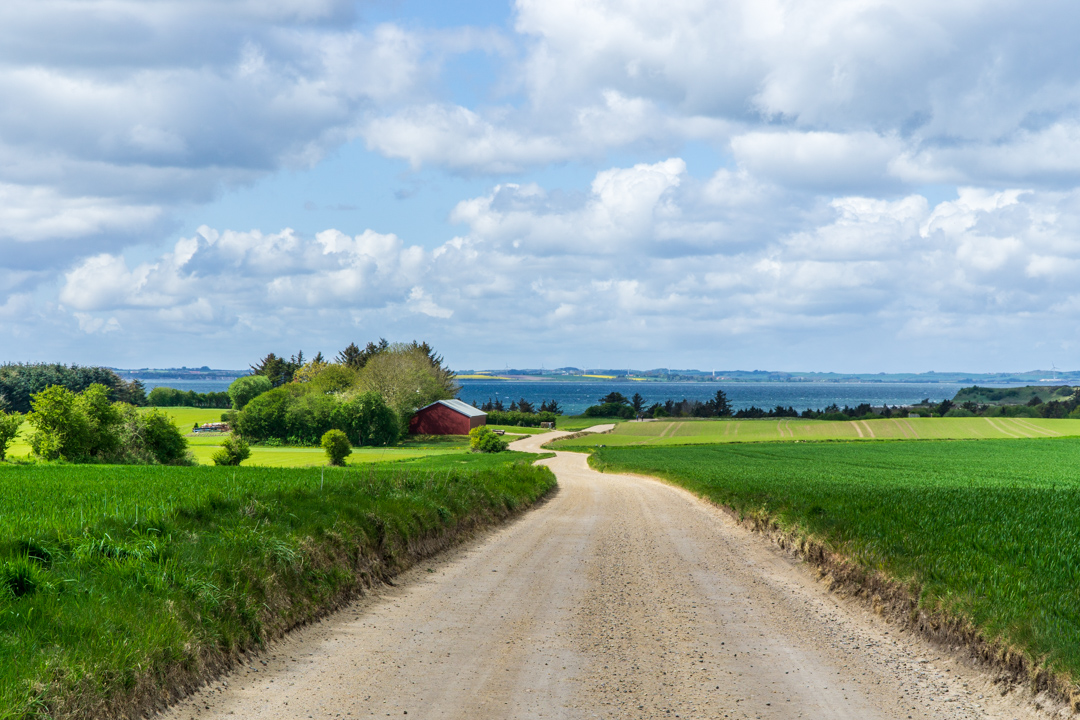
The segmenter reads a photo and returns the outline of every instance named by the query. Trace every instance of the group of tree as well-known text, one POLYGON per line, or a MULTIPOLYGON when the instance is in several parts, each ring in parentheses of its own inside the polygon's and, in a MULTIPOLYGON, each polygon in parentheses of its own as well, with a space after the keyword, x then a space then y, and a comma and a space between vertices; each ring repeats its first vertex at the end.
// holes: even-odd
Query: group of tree
POLYGON ((253 374, 234 381, 228 392, 235 412, 227 417, 233 428, 247 441, 318 445, 329 430, 339 430, 355 445, 383 445, 393 443, 408 430, 409 420, 417 409, 437 400, 455 398, 459 389, 452 371, 445 367, 442 359, 428 343, 392 343, 382 339, 361 349, 353 342, 330 363, 320 354, 305 362, 302 351, 286 361, 272 352, 252 367, 253 374))
POLYGON ((218 409, 228 409, 232 407, 232 400, 228 392, 213 392, 201 393, 191 390, 186 391, 164 386, 159 386, 151 389, 147 397, 147 404, 153 407, 188 407, 218 409))
POLYGON ((956 417, 1008 417, 1057 419, 1064 418, 1080 419, 1080 388, 1070 396, 1057 395, 1062 399, 1057 398, 1046 401, 1037 396, 1033 396, 1024 404, 985 404, 970 400, 957 403, 948 399, 935 403, 928 398, 911 407, 907 412, 927 416, 956 417))
POLYGON ((34 364, 18 363, 0 364, 0 411, 25 413, 31 411, 32 396, 52 386, 62 387, 74 393, 81 393, 95 383, 104 387, 109 400, 122 402, 137 406, 146 406, 147 400, 144 385, 137 379, 125 381, 109 368, 100 367, 38 363, 34 364))
POLYGON ((617 417, 627 419, 649 417, 653 418, 670 417, 695 417, 706 418, 731 416, 732 412, 726 393, 722 390, 717 390, 714 396, 705 402, 685 399, 679 402, 669 399, 662 403, 657 402, 647 407, 641 393, 636 393, 629 399, 619 392, 613 392, 599 399, 599 404, 587 408, 583 414, 590 417, 617 417))
MULTIPOLYGON (((30 412, 24 417, 31 429, 29 443, 34 454, 43 460, 61 460, 76 463, 92 462, 134 464, 193 464, 186 441, 181 432, 164 412, 156 409, 140 412, 130 403, 112 400, 108 386, 93 382, 83 391, 77 392, 60 385, 52 385, 30 396, 30 412)), ((24 419, 22 413, 0 413, 0 459, 4 459, 8 447, 24 419)))
POLYGON ((554 415, 561 415, 562 411, 557 400, 553 399, 549 401, 541 401, 539 407, 523 398, 516 401, 511 401, 510 406, 505 406, 503 402, 497 397, 494 402, 489 398, 487 402, 480 405, 479 409, 489 413, 493 411, 504 412, 518 412, 526 414, 541 413, 550 413, 554 415))

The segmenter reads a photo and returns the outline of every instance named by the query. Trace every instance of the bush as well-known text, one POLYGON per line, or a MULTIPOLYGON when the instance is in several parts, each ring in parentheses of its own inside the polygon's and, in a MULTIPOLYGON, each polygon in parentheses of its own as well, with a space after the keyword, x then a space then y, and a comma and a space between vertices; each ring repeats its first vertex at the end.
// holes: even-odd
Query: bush
POLYGON ((77 463, 94 462, 154 464, 193 464, 187 450, 187 440, 164 412, 154 409, 140 414, 132 404, 109 402, 107 387, 94 384, 80 395, 60 386, 53 386, 32 396, 33 411, 26 418, 34 429, 29 441, 35 455, 47 460, 64 460, 77 463))
POLYGON ((340 430, 332 429, 325 432, 321 439, 321 446, 326 452, 330 465, 337 466, 343 466, 345 463, 345 458, 352 453, 352 448, 348 438, 345 433, 340 430))
POLYGON ((6 460, 6 453, 8 448, 14 440, 18 432, 24 417, 19 413, 6 413, 0 412, 0 461, 6 460))
POLYGON ((344 400, 337 395, 326 395, 311 388, 316 383, 299 384, 291 383, 262 394, 251 400, 239 415, 235 426, 241 435, 250 441, 263 442, 273 439, 298 444, 317 445, 324 434, 331 429, 342 430, 354 445, 388 445, 397 441, 400 431, 400 420, 376 392, 361 393, 344 400))
POLYGON ((471 430, 469 434, 470 438, 470 448, 472 452, 493 453, 501 452, 507 449, 508 444, 503 440, 492 430, 484 425, 471 430))
POLYGON ((232 435, 223 442, 221 448, 212 455, 211 458, 215 465, 224 466, 237 466, 250 457, 250 447, 243 439, 236 435, 232 435))
POLYGON ((254 398, 272 389, 273 385, 272 381, 264 375, 249 375, 237 379, 230 384, 227 393, 235 410, 242 410, 254 398))
POLYGON ((137 412, 133 406, 127 406, 124 411, 124 425, 122 431, 122 449, 120 461, 131 463, 173 465, 191 465, 196 463, 188 452, 188 444, 181 431, 164 412, 154 409, 141 413, 137 412))
POLYGON ((955 406, 947 411, 944 417, 954 418, 959 417, 966 418, 975 416, 975 414, 969 410, 961 407, 955 407, 955 406))
POLYGON ((76 462, 108 459, 118 451, 121 445, 119 430, 122 420, 120 411, 109 401, 107 387, 94 383, 80 395, 60 386, 52 386, 32 396, 31 402, 33 409, 26 418, 34 429, 30 439, 31 448, 36 455, 48 460, 61 459, 76 462))

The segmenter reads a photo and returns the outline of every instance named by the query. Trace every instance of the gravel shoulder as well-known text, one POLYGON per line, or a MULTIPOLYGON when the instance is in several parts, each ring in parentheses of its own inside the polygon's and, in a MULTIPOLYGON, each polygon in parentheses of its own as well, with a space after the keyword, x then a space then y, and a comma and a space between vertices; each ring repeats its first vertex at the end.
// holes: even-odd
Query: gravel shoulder
MULTIPOLYGON (((558 476, 560 489, 548 502, 473 542, 414 568, 396 581, 319 624, 297 632, 164 714, 166 718, 359 718, 396 716, 418 718, 1018 718, 1048 717, 1022 692, 1003 695, 988 673, 882 621, 870 611, 830 594, 811 568, 796 561, 687 492, 654 479, 595 473, 581 454, 561 453, 544 461, 558 476)), ((539 452, 552 433, 518 440, 513 449, 539 452)))

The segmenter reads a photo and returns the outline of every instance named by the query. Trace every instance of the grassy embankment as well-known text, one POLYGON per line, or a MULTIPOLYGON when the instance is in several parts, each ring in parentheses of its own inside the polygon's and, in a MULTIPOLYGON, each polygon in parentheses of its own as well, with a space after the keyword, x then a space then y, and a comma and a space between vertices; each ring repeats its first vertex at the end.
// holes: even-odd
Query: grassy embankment
POLYGON ((231 662, 239 654, 356 596, 363 587, 454 541, 472 528, 495 522, 535 502, 555 485, 549 470, 525 465, 536 457, 513 454, 482 456, 461 453, 349 470, 192 467, 188 468, 41 464, 0 464, 0 718, 51 717, 103 718, 138 715, 231 662))
POLYGON ((1080 420, 1060 419, 999 418, 933 418, 879 419, 851 421, 832 421, 788 419, 738 420, 686 420, 643 422, 623 422, 611 433, 587 439, 580 438, 556 442, 552 445, 558 449, 589 449, 600 444, 608 446, 657 445, 682 445, 772 441, 959 439, 993 439, 1080 436, 1080 420))
POLYGON ((1031 677, 1040 667, 1052 670, 1060 680, 1055 689, 1068 696, 1080 678, 1080 529, 1075 512, 1080 503, 1080 439, 1063 438, 943 442, 734 444, 691 447, 609 447, 597 450, 590 462, 607 471, 635 472, 664 477, 758 522, 773 523, 798 537, 813 539, 867 570, 876 571, 905 585, 924 610, 968 622, 982 638, 1023 654, 1031 677))

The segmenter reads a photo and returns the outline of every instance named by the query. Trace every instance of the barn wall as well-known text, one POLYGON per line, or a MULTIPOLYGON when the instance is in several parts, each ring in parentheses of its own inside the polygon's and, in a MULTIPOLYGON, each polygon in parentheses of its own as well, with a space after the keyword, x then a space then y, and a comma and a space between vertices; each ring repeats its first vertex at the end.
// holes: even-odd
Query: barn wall
POLYGON ((442 435, 467 435, 472 426, 469 418, 441 404, 437 404, 419 411, 410 422, 410 432, 417 434, 442 435))

